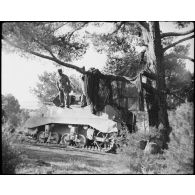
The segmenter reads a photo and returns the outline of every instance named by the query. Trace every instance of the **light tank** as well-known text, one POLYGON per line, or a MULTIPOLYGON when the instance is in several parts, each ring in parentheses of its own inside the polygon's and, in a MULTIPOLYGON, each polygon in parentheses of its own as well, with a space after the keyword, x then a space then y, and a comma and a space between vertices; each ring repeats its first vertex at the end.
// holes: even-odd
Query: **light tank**
POLYGON ((58 144, 66 146, 82 147, 86 148, 91 147, 95 148, 99 150, 110 149, 114 147, 114 141, 118 131, 118 123, 114 121, 109 119, 106 115, 97 116, 91 113, 89 106, 82 108, 77 105, 73 105, 69 108, 63 108, 57 107, 53 105, 48 105, 40 113, 35 116, 28 119, 25 125, 29 130, 29 134, 30 134, 40 143, 58 144))

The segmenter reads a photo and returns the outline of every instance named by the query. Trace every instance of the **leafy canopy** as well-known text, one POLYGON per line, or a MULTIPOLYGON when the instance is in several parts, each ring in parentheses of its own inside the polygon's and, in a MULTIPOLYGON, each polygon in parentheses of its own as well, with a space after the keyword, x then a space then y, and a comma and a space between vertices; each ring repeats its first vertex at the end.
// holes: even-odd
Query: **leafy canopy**
POLYGON ((88 24, 85 22, 7 22, 3 24, 3 38, 9 41, 16 49, 15 51, 19 52, 21 54, 25 55, 29 53, 40 56, 38 55, 42 54, 44 58, 44 56, 48 56, 52 58, 56 58, 60 60, 69 62, 73 60, 78 59, 83 56, 86 51, 88 47, 88 43, 85 40, 85 38, 80 36, 77 32, 88 24))
POLYGON ((2 109, 3 113, 4 121, 1 122, 6 123, 9 128, 15 128, 19 126, 20 125, 24 124, 25 121, 29 118, 29 114, 28 110, 22 109, 21 110, 20 105, 17 99, 11 94, 6 94, 8 95, 2 95, 2 109))
MULTIPOLYGON (((111 33, 93 34, 92 37, 93 43, 95 47, 98 52, 106 52, 108 57, 105 69, 103 70, 107 73, 110 73, 123 76, 133 77, 142 70, 147 69, 147 59, 139 52, 140 46, 143 48, 145 47, 141 29, 138 24, 134 23, 126 22, 119 22, 113 23, 115 30, 111 33)), ((186 70, 186 58, 189 54, 190 44, 181 44, 183 43, 174 45, 171 49, 164 52, 163 60, 163 64, 165 68, 165 76, 167 87, 170 90, 175 92, 177 90, 176 94, 184 99, 189 95, 186 91, 190 90, 192 78, 192 74, 186 70)), ((169 33, 170 36, 166 36, 161 39, 163 48, 165 48, 172 44, 176 41, 176 37, 169 33)), ((188 22, 174 22, 176 28, 180 29, 188 27, 192 23, 188 22)), ((174 101, 178 102, 177 97, 173 97, 174 101)), ((188 34, 193 33, 190 30, 188 34)))

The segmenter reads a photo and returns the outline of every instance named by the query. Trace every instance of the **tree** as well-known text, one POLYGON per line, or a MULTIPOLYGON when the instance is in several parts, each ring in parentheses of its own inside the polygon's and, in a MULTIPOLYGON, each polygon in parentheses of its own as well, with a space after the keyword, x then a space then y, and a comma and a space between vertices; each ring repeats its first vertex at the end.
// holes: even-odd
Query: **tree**
MULTIPOLYGON (((57 76, 56 72, 50 72, 50 73, 45 71, 42 75, 39 75, 39 81, 36 86, 31 90, 34 95, 38 98, 40 102, 50 102, 55 98, 58 93, 58 90, 56 86, 57 76)), ((71 77, 70 75, 70 80, 73 92, 81 94, 82 93, 81 84, 76 76, 72 75, 71 77)))
POLYGON ((108 34, 101 34, 93 33, 91 36, 93 43, 95 47, 98 52, 106 52, 107 56, 107 61, 105 69, 104 67, 104 72, 106 73, 124 76, 132 77, 136 76, 138 72, 142 69, 143 69, 143 63, 140 63, 140 55, 136 50, 136 44, 134 44, 139 42, 139 38, 137 35, 140 28, 134 24, 128 25, 124 22, 115 22, 117 23, 113 23, 113 27, 115 27, 114 31, 108 34))
POLYGON ((13 95, 9 94, 5 96, 3 94, 2 97, 2 108, 4 111, 7 119, 6 121, 9 125, 10 127, 15 128, 20 124, 20 106, 18 101, 13 95))
MULTIPOLYGON (((185 65, 186 67, 186 61, 189 60, 193 62, 194 62, 194 59, 188 57, 190 46, 190 44, 184 45, 178 44, 173 47, 171 51, 165 53, 164 55, 165 77, 168 90, 171 92, 169 95, 168 103, 172 108, 176 108, 176 106, 182 103, 187 99, 188 101, 192 101, 192 96, 194 88, 193 85, 193 74, 186 70, 185 65), (171 102, 169 101, 171 98, 171 102)), ((164 47, 166 47, 171 44, 174 40, 175 37, 171 36, 169 36, 162 39, 162 43, 164 47)), ((175 22, 176 26, 176 28, 184 28, 188 26, 190 24, 187 22, 175 22)), ((188 31, 189 33, 192 31, 188 31)))
POLYGON ((31 90, 34 95, 38 98, 40 102, 48 102, 52 101, 57 94, 58 94, 58 90, 56 86, 57 75, 54 71, 54 73, 44 72, 43 74, 38 76, 39 81, 36 85, 36 87, 35 87, 31 90))
MULTIPOLYGON (((149 110, 149 119, 150 125, 158 127, 161 122, 166 130, 163 137, 164 143, 164 147, 169 139, 169 124, 167 110, 167 105, 166 98, 168 91, 171 92, 167 89, 165 77, 166 79, 165 65, 166 61, 174 58, 187 59, 193 62, 195 60, 185 55, 185 50, 180 46, 175 48, 176 52, 171 52, 168 56, 167 50, 171 49, 184 41, 194 38, 194 34, 173 42, 173 38, 170 42, 170 37, 177 36, 182 36, 191 34, 194 32, 194 28, 185 32, 179 33, 174 32, 162 33, 160 30, 159 22, 136 22, 132 23, 126 22, 115 22, 115 30, 110 34, 105 34, 98 36, 102 47, 102 42, 104 41, 104 46, 106 41, 106 49, 110 55, 110 53, 119 54, 117 49, 119 48, 123 50, 120 54, 126 51, 125 45, 128 45, 128 40, 123 38, 130 34, 133 36, 137 35, 140 39, 140 41, 137 41, 137 45, 140 44, 146 48, 141 53, 140 65, 144 60, 146 65, 144 68, 147 78, 147 84, 143 85, 146 91, 150 91, 150 102, 155 102, 154 104, 155 109, 149 110), (111 47, 116 44, 119 44, 119 46, 111 47), (150 117, 150 112, 152 116, 156 118, 150 117), (163 48, 163 42, 165 46, 163 48), (152 83, 150 80, 152 77, 152 83)), ((117 72, 117 66, 122 62, 127 64, 125 61, 128 55, 117 58, 113 55, 114 56, 108 55, 112 57, 108 61, 114 72, 117 72)), ((180 22, 178 25, 184 27, 190 23, 184 22, 180 22)), ((97 47, 97 39, 95 34, 95 44, 97 47)), ((120 70, 124 70, 120 67, 119 68, 120 70)), ((131 63, 132 59, 128 61, 131 63)), ((132 76, 130 75, 126 72, 128 76, 132 76)), ((133 42, 130 43, 133 45, 133 42)), ((103 49, 101 48, 100 51, 103 49)))
MULTIPOLYGON (((42 23, 38 22, 32 23, 23 22, 25 23, 3 23, 3 32, 2 37, 3 41, 13 46, 23 52, 32 54, 55 62, 60 65, 75 69, 79 72, 84 74, 85 70, 74 65, 64 62, 65 61, 70 61, 74 58, 78 58, 84 54, 88 45, 83 39, 79 39, 75 33, 89 23, 50 23, 46 22, 42 23), (59 35, 56 31, 63 26, 67 26, 70 25, 72 30, 64 34, 59 35)), ((153 121, 155 126, 159 126, 161 122, 166 130, 164 142, 168 142, 169 126, 166 98, 167 92, 165 77, 164 55, 173 47, 184 41, 194 38, 194 34, 190 36, 194 32, 194 28, 185 32, 174 32, 162 33, 160 30, 159 22, 113 22, 115 29, 112 33, 108 33, 105 38, 109 36, 114 37, 114 36, 123 37, 123 31, 128 32, 126 40, 132 35, 137 36, 141 45, 145 47, 145 50, 141 52, 141 63, 145 57, 146 64, 145 75, 152 80, 152 86, 144 85, 145 89, 153 92, 156 100, 158 109, 156 109, 154 114, 158 117, 153 121), (190 35, 176 41, 171 43, 163 48, 162 41, 168 37, 177 36, 175 37, 190 35)), ((177 55, 178 58, 184 58, 193 61, 193 59, 183 55, 177 55)), ((182 27, 188 25, 188 22, 180 22, 178 26, 182 27)), ((118 80, 120 78, 124 80, 123 78, 117 76, 118 80)))
POLYGON ((26 120, 30 117, 29 114, 29 110, 27 109, 21 109, 18 101, 12 94, 8 94, 6 95, 2 95, 2 109, 4 117, 3 124, 7 123, 8 128, 16 128, 20 126, 21 125, 23 125, 26 120))
POLYGON ((42 58, 50 60, 60 65, 77 70, 79 72, 83 73, 83 69, 66 62, 70 62, 74 59, 78 59, 84 55, 88 47, 88 43, 86 42, 84 37, 79 37, 78 31, 88 24, 87 22, 7 22, 3 24, 2 40, 13 47, 11 49, 16 48, 13 50, 23 56, 29 56, 26 54, 31 54, 42 58), (61 28, 63 30, 61 33, 61 28))
POLYGON ((76 75, 72 75, 71 74, 70 79, 72 90, 74 93, 82 95, 83 93, 82 88, 81 79, 79 79, 76 75))
MULTIPOLYGON (((136 50, 136 45, 144 45, 137 35, 130 35, 129 29, 125 29, 127 25, 126 23, 122 23, 121 29, 117 29, 119 35, 107 35, 103 34, 99 35, 95 34, 92 35, 93 42, 95 47, 98 52, 106 52, 108 57, 104 72, 108 74, 112 74, 130 77, 134 77, 140 72, 146 69, 146 65, 144 57, 144 51, 139 54, 136 50), (127 39, 128 35, 131 37, 127 39), (120 35, 123 34, 123 36, 120 35)), ((171 52, 165 54, 164 57, 163 63, 165 67, 165 77, 167 88, 170 92, 171 102, 173 99, 174 103, 168 102, 169 106, 174 107, 179 104, 183 102, 189 94, 183 92, 193 90, 189 86, 191 82, 192 75, 185 68, 185 63, 184 59, 179 58, 176 56, 188 56, 190 44, 186 45, 176 45, 171 52)), ((165 47, 172 43, 175 37, 167 37, 162 40, 162 45, 165 47)), ((189 57, 184 57, 187 59, 189 57)))
POLYGON ((157 96, 158 106, 159 109, 157 115, 158 113, 157 127, 161 122, 165 128, 169 130, 169 124, 167 110, 166 96, 165 71, 165 66, 163 65, 164 55, 164 54, 167 50, 184 41, 194 37, 194 35, 192 35, 186 38, 180 39, 180 41, 177 41, 163 48, 161 39, 162 39, 169 36, 180 36, 184 34, 189 34, 193 32, 194 31, 189 31, 185 33, 179 34, 181 33, 161 33, 160 30, 159 22, 151 22, 147 23, 143 22, 138 22, 141 26, 144 45, 146 45, 146 55, 148 67, 151 71, 152 73, 156 75, 156 78, 153 86, 156 91, 155 95, 157 96))
POLYGON ((28 118, 30 118, 29 110, 27 109, 21 109, 20 116, 20 125, 22 125, 26 122, 28 118))
POLYGON ((187 56, 189 49, 189 45, 183 46, 185 45, 178 45, 173 48, 172 52, 169 53, 164 56, 165 75, 166 83, 167 87, 170 92, 168 100, 172 100, 168 102, 169 107, 174 108, 182 103, 187 99, 188 101, 192 101, 192 92, 194 88, 192 84, 193 74, 186 70, 185 66, 186 62, 182 59, 179 59, 174 56, 181 55, 185 55, 187 56))
MULTIPOLYGON (((141 24, 142 25, 144 29, 143 34, 144 41, 147 46, 146 50, 146 54, 148 66, 152 73, 154 73, 156 76, 155 82, 153 82, 153 86, 156 91, 153 95, 157 97, 156 98, 158 109, 154 110, 155 111, 154 115, 158 116, 158 117, 155 125, 155 120, 154 122, 155 126, 159 127, 158 126, 161 122, 166 130, 164 134, 166 143, 168 141, 169 133, 169 124, 167 110, 167 104, 166 99, 167 93, 167 89, 165 81, 165 74, 164 57, 166 53, 165 52, 169 49, 186 40, 190 39, 194 37, 194 35, 192 35, 174 42, 163 48, 161 39, 171 36, 180 36, 193 33, 193 30, 185 32, 185 33, 160 33, 159 23, 157 22, 151 22, 153 23, 149 23, 149 25, 141 24)), ((180 58, 185 58, 185 56, 181 55, 180 58)))

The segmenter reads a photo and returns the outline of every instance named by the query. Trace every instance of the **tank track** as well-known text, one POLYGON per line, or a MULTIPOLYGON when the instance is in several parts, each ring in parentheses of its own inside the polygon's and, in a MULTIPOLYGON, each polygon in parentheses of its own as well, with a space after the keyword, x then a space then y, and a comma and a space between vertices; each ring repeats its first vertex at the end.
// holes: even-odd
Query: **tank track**
MULTIPOLYGON (((33 142, 29 140, 29 141, 26 142, 30 145, 37 146, 41 146, 49 148, 63 149, 65 150, 66 148, 70 150, 74 150, 87 152, 94 153, 103 153, 108 154, 107 151, 108 151, 112 148, 109 147, 105 148, 101 148, 101 149, 97 147, 93 146, 83 147, 71 146, 67 146, 63 144, 49 143, 42 143, 35 140, 33 142)), ((110 151, 109 153, 111 153, 110 151)))

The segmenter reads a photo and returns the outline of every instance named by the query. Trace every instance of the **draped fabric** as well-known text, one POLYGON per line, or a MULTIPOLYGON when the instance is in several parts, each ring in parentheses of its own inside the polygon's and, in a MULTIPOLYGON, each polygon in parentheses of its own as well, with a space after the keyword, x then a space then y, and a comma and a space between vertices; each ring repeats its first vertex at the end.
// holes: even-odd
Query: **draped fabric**
POLYGON ((136 110, 144 111, 144 102, 141 73, 134 81, 128 83, 128 82, 110 79, 109 75, 105 75, 101 74, 99 70, 95 69, 90 69, 84 76, 84 88, 87 99, 87 104, 92 106, 91 107, 92 113, 95 114, 99 111, 102 111, 106 105, 110 105, 115 107, 119 109, 126 109, 132 111, 138 111, 136 110))
POLYGON ((99 103, 99 98, 97 92, 98 94, 99 88, 99 83, 100 79, 99 77, 101 73, 96 69, 91 69, 84 77, 84 88, 87 99, 87 104, 90 105, 91 105, 91 110, 94 115, 98 109, 99 103))

